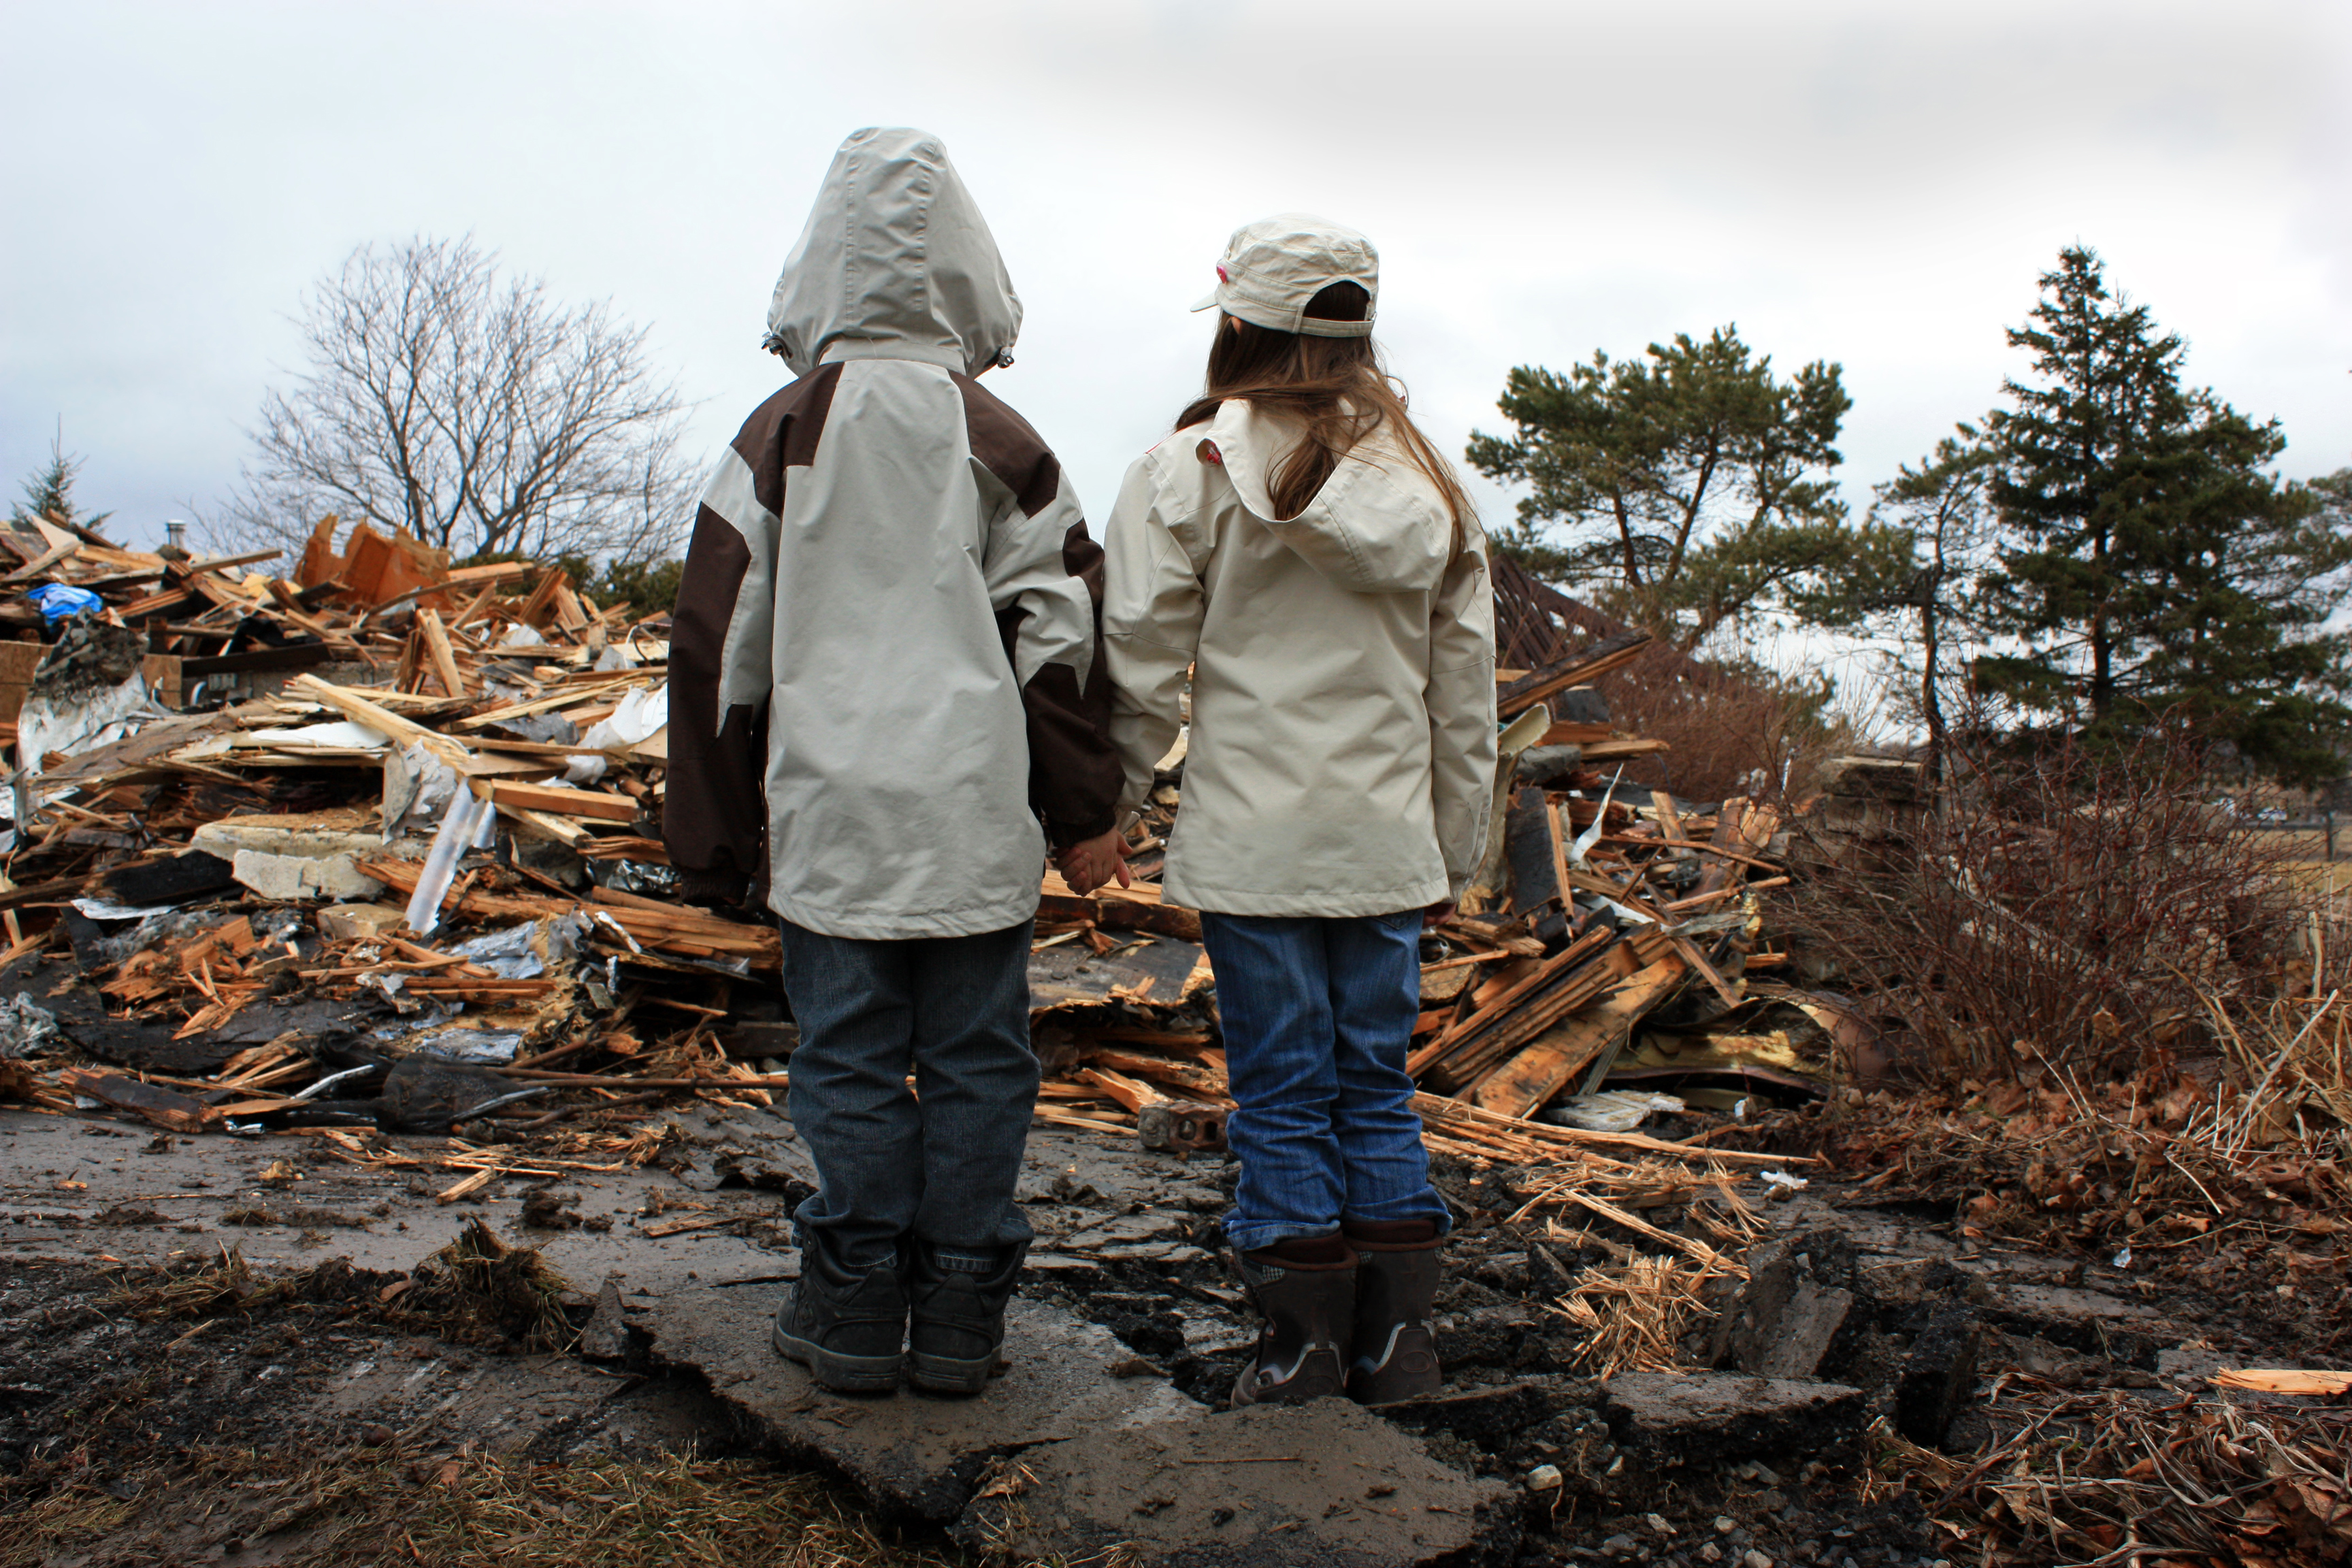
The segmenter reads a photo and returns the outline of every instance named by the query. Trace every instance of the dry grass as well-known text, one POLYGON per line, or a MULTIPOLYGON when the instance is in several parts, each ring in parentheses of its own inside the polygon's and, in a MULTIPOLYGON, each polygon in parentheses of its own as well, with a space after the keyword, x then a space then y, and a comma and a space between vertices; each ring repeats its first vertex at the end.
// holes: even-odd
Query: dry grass
POLYGON ((143 1322, 170 1318, 211 1318, 227 1314, 248 1315, 292 1301, 347 1301, 371 1298, 391 1277, 355 1268, 346 1258, 338 1258, 266 1282, 257 1282, 237 1246, 223 1246, 215 1262, 192 1268, 165 1268, 143 1283, 126 1283, 106 1298, 103 1304, 110 1310, 124 1310, 143 1322))
POLYGON ((1911 1445, 1881 1422, 1872 1429, 1873 1475, 1882 1487, 1916 1489, 1927 1510, 1955 1534, 1953 1556, 1987 1563, 2130 1564, 2179 1559, 2311 1568, 2345 1563, 2352 1548, 2352 1409, 2252 1406, 2194 1396, 2158 1405, 2116 1390, 2086 1394, 2031 1386, 1995 1394, 1990 1414, 2001 1436, 1984 1454, 1954 1458, 1911 1445))
POLYGON ((1685 1336, 1700 1321, 1715 1315, 1705 1300, 1708 1287, 1725 1272, 1704 1264, 1686 1264, 1661 1256, 1637 1255, 1622 1266, 1585 1268, 1556 1311, 1587 1333, 1573 1353, 1572 1364, 1601 1379, 1627 1371, 1669 1372, 1684 1364, 1681 1348, 1685 1336))
POLYGON ((402 1313, 425 1315, 457 1331, 452 1337, 492 1336, 523 1352, 568 1350, 576 1337, 564 1313, 563 1300, 577 1293, 533 1248, 515 1247, 502 1242, 481 1218, 469 1218, 457 1237, 415 1271, 412 1287, 394 1299, 402 1313))
POLYGON ((0 1522, 0 1568, 28 1568, 66 1558, 93 1565, 176 1561, 218 1555, 226 1541, 245 1540, 289 1568, 347 1568, 395 1563, 430 1568, 621 1568, 705 1564, 714 1568, 952 1568, 961 1555, 890 1539, 838 1488, 808 1475, 781 1474, 755 1463, 672 1458, 643 1462, 613 1460, 543 1465, 463 1453, 419 1460, 373 1451, 322 1459, 279 1481, 250 1479, 251 1465, 229 1458, 209 1477, 217 1495, 190 1486, 172 1489, 168 1510, 78 1487, 54 1493, 0 1522), (157 1537, 165 1527, 184 1531, 192 1519, 212 1527, 197 1551, 157 1537), (242 1519, 228 1510, 257 1500, 259 1515, 242 1519))

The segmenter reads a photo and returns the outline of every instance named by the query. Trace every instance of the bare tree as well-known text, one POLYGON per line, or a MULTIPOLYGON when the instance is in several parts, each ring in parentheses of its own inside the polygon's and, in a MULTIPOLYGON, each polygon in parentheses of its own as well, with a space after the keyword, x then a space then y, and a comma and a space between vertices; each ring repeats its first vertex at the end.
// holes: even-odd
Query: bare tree
POLYGON ((458 557, 493 551, 642 561, 673 545, 691 513, 691 480, 677 453, 684 403, 646 361, 645 330, 617 319, 604 300, 567 308, 551 300, 540 279, 499 276, 496 257, 470 240, 419 239, 359 247, 307 297, 299 318, 308 363, 291 390, 267 394, 239 486, 206 526, 219 545, 277 543, 297 550, 327 512, 410 533, 458 557))

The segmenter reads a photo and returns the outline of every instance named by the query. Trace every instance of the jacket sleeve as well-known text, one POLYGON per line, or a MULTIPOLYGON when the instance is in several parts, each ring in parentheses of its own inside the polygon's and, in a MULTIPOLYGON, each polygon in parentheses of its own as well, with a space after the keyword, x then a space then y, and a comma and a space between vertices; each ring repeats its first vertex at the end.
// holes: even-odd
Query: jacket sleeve
POLYGON ((1099 834, 1114 826, 1119 772, 1108 733, 1109 679, 1101 647, 1103 552, 1089 535, 1081 510, 1053 455, 1018 416, 968 383, 964 384, 975 465, 999 481, 981 491, 997 500, 987 530, 983 565, 989 596, 1021 694, 1030 760, 1030 800, 1057 848, 1099 834))
POLYGON ((779 518, 760 500, 750 464, 731 447, 723 457, 700 503, 673 615, 668 759, 665 780, 664 838, 685 895, 690 901, 737 901, 766 881, 765 727, 770 699, 779 518))
POLYGON ((1450 564, 1432 605, 1430 665, 1424 696, 1430 728, 1433 817, 1447 873, 1450 899, 1462 896, 1484 852, 1491 813, 1497 748, 1496 716, 1494 600, 1486 563, 1485 541, 1475 523, 1465 523, 1465 547, 1450 564))
POLYGON ((1111 735, 1118 747, 1123 777, 1120 804, 1122 811, 1140 810, 1151 788, 1156 763, 1171 748, 1182 726, 1181 699, 1197 648, 1206 605, 1197 567, 1182 539, 1191 519, 1171 515, 1170 499, 1155 472, 1155 458, 1149 454, 1131 466, 1106 529, 1108 591, 1105 612, 1105 638, 1112 687, 1111 735))

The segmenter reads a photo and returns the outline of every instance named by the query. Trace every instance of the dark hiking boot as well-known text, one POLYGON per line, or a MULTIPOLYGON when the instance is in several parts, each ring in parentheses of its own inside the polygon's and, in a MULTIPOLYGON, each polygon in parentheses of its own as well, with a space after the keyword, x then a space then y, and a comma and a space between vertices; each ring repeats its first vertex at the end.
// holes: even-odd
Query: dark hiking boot
POLYGON ((1027 1250, 1026 1243, 1003 1249, 985 1271, 958 1265, 960 1258, 942 1258, 937 1249, 918 1241, 912 1282, 909 1378, 916 1386, 939 1393, 976 1394, 984 1389, 1000 1359, 1006 1308, 1027 1250))
POLYGON ((1430 1321, 1433 1297, 1441 1277, 1443 1240, 1431 1222, 1349 1223, 1344 1234, 1359 1258, 1347 1393, 1351 1399, 1365 1405, 1382 1405, 1440 1391, 1442 1377, 1430 1321))
POLYGON ((1234 1264, 1264 1320, 1255 1355, 1235 1383, 1231 1402, 1236 1407, 1260 1403, 1295 1403, 1344 1394, 1344 1370, 1354 1310, 1356 1255, 1336 1236, 1297 1238, 1233 1257, 1234 1264))
POLYGON ((848 1393, 892 1392, 897 1388, 902 1365, 908 1312, 907 1281, 896 1259, 861 1271, 840 1268, 816 1245, 802 1248, 802 1273, 777 1315, 771 1342, 779 1354, 806 1366, 815 1381, 828 1389, 848 1393))

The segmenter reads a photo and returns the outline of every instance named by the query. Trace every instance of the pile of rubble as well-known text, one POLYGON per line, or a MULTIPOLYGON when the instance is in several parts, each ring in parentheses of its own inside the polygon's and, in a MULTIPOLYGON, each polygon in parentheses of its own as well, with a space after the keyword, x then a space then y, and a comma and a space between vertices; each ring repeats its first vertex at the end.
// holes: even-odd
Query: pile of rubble
MULTIPOLYGON (((459 568, 411 539, 326 520, 286 579, 249 571, 260 555, 205 561, 120 550, 85 531, 0 539, 28 558, 16 578, 73 592, 27 679, 20 700, 0 984, 16 994, 0 1095, 56 1111, 110 1110, 180 1133, 481 1129, 644 1106, 675 1091, 740 1105, 772 1104, 795 1043, 773 930, 747 915, 680 904, 659 837, 667 740, 667 619, 593 603, 561 570, 520 563, 459 568)), ((1507 725, 1490 853, 1461 912, 1430 937, 1412 1059, 1433 1146, 1482 1162, 1624 1164, 1607 1153, 1697 1158, 1630 1131, 1670 1087, 1728 1106, 1754 1092, 1810 1092, 1800 1051, 1820 1063, 1835 1017, 1812 1000, 1745 979, 1782 958, 1758 951, 1777 818, 1746 801, 1707 809, 1618 788, 1624 762, 1657 746, 1612 731, 1589 683, 1641 651, 1639 633, 1613 637, 1530 671, 1505 671, 1497 700, 1507 725)), ((1032 969, 1035 1036, 1048 1071, 1039 1119, 1179 1152, 1220 1147, 1229 1099, 1197 914, 1161 903, 1156 872, 1182 795, 1182 748, 1169 760, 1134 847, 1138 884, 1083 898, 1046 873, 1032 969)))

